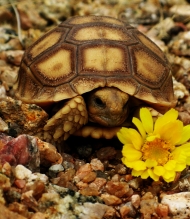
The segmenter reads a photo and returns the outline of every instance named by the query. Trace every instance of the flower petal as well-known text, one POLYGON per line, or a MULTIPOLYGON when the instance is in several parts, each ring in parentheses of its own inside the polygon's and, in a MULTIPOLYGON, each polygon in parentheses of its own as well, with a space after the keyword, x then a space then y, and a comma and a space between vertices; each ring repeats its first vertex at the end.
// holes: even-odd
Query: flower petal
POLYGON ((158 181, 159 180, 159 176, 154 173, 152 169, 148 169, 149 176, 155 181, 158 181))
POLYGON ((143 139, 147 138, 146 137, 146 133, 142 123, 138 118, 133 117, 132 121, 133 123, 133 125, 134 123, 137 128, 143 139))
POLYGON ((184 170, 186 167, 186 163, 177 163, 175 169, 176 172, 180 172, 184 170))
POLYGON ((165 172, 162 177, 163 177, 166 182, 169 182, 174 181, 176 173, 174 172, 176 171, 165 171, 165 172))
POLYGON ((165 173, 165 170, 163 166, 155 166, 153 171, 156 175, 161 176, 165 173))
POLYGON ((171 155, 176 162, 179 163, 185 163, 187 158, 188 152, 186 154, 185 148, 184 148, 181 146, 176 148, 174 149, 176 150, 172 151, 171 155))
POLYGON ((131 144, 126 144, 128 145, 124 145, 122 151, 122 155, 127 158, 128 161, 134 161, 139 160, 142 156, 142 152, 139 151, 134 148, 131 144))
POLYGON ((183 127, 182 136, 179 142, 177 142, 177 145, 183 144, 187 142, 190 138, 190 125, 185 125, 187 126, 183 127))
POLYGON ((133 169, 131 173, 133 177, 134 176, 137 177, 141 175, 143 172, 143 170, 139 171, 137 171, 133 169))
POLYGON ((145 170, 146 169, 146 165, 144 161, 138 160, 140 161, 134 161, 133 164, 133 168, 137 171, 145 170))
POLYGON ((190 166, 190 157, 187 157, 186 161, 186 165, 190 166))
POLYGON ((132 143, 134 147, 138 150, 140 150, 143 144, 143 140, 141 136, 135 129, 129 128, 128 130, 131 140, 132 143))
POLYGON ((159 134, 159 133, 162 129, 163 126, 169 122, 175 121, 177 119, 178 115, 178 111, 174 109, 171 109, 168 111, 162 116, 157 119, 154 126, 154 132, 155 134, 159 134))
POLYGON ((146 170, 142 172, 141 177, 143 179, 147 179, 149 176, 148 170, 146 170))
POLYGON ((187 143, 183 145, 176 148, 176 149, 180 148, 181 150, 185 152, 185 154, 187 157, 190 156, 190 143, 187 143))
POLYGON ((127 166, 129 168, 133 168, 133 163, 128 161, 126 157, 122 157, 121 160, 125 166, 127 166))
POLYGON ((157 164, 157 162, 155 160, 147 159, 145 162, 147 168, 151 168, 156 166, 157 164))
POLYGON ((142 122, 144 128, 147 133, 152 133, 153 131, 153 120, 152 116, 150 112, 147 108, 141 108, 140 111, 140 118, 142 122))
POLYGON ((128 131, 128 128, 122 127, 119 131, 118 133, 117 131, 117 136, 121 143, 126 144, 131 143, 131 139, 128 131))
POLYGON ((161 138, 167 142, 171 143, 172 145, 176 145, 177 141, 178 143, 181 138, 183 129, 183 123, 181 121, 177 120, 175 121, 169 122, 163 126, 159 133, 160 134, 160 138, 161 138))
POLYGON ((165 169, 169 171, 174 170, 176 166, 176 161, 174 160, 169 160, 164 166, 165 169))

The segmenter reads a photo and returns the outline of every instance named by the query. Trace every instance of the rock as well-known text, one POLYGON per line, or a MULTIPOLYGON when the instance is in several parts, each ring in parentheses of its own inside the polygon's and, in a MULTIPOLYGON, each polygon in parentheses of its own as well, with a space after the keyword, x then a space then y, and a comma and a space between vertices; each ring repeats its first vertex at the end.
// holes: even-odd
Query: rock
POLYGON ((3 174, 0 173, 0 189, 4 191, 8 191, 10 189, 11 185, 10 178, 9 178, 3 174))
POLYGON ((9 97, 7 97, 7 98, 0 101, 0 112, 2 120, 8 124, 9 124, 9 128, 8 133, 14 137, 18 135, 23 133, 33 135, 40 132, 41 131, 43 131, 43 128, 48 118, 48 114, 44 111, 38 106, 34 104, 25 104, 18 100, 15 100, 9 97))
MULTIPOLYGON (((24 54, 24 51, 22 50, 17 50, 13 51, 15 50, 11 50, 9 51, 5 51, 3 52, 5 57, 6 62, 10 63, 14 65, 19 66, 21 62, 23 54, 24 54)), ((3 56, 2 54, 1 56, 3 56)))
POLYGON ((98 190, 96 189, 98 188, 92 188, 87 186, 87 187, 80 190, 80 193, 85 196, 98 196, 99 194, 98 190))
POLYGON ((121 213, 122 218, 126 218, 128 216, 135 218, 134 217, 136 213, 135 209, 134 208, 131 203, 132 202, 127 202, 125 205, 121 206, 120 211, 120 215, 121 213))
POLYGON ((122 200, 114 195, 110 195, 110 194, 103 193, 102 195, 101 193, 101 198, 102 198, 106 205, 110 206, 114 206, 118 205, 122 203, 122 200))
POLYGON ((14 219, 12 218, 21 219, 27 219, 27 218, 17 213, 11 211, 6 207, 0 203, 0 214, 1 218, 6 219, 14 219))
POLYGON ((47 142, 45 142, 41 140, 38 138, 36 138, 37 142, 37 145, 40 152, 40 161, 42 165, 47 167, 52 165, 53 164, 61 164, 63 160, 62 156, 58 153, 56 147, 53 145, 47 142))
POLYGON ((23 189, 25 187, 26 183, 26 181, 22 179, 17 179, 14 181, 14 185, 15 184, 17 188, 23 189))
POLYGON ((13 138, 9 141, 3 145, 3 146, 0 150, 0 161, 3 165, 6 162, 10 163, 10 164, 15 166, 18 164, 26 165, 27 166, 32 170, 36 170, 39 168, 40 162, 40 157, 38 147, 36 143, 36 139, 26 135, 21 135, 16 138, 13 138))
POLYGON ((47 215, 44 213, 38 212, 34 214, 31 218, 32 219, 47 219, 47 215))
POLYGON ((168 195, 163 196, 162 200, 161 201, 162 204, 167 205, 169 209, 169 213, 171 214, 173 219, 177 219, 177 218, 181 219, 185 219, 190 218, 190 192, 183 192, 179 193, 168 195))
POLYGON ((125 182, 118 182, 108 181, 105 187, 106 192, 112 195, 114 195, 120 198, 123 197, 127 197, 130 190, 130 189, 127 183, 125 182))
POLYGON ((51 166, 48 171, 49 175, 53 178, 57 176, 58 173, 64 171, 64 167, 60 164, 55 164, 51 166))
POLYGON ((160 203, 158 204, 157 213, 159 217, 163 217, 164 218, 168 216, 169 210, 168 205, 162 204, 160 203))
POLYGON ((82 166, 78 169, 76 173, 76 177, 80 179, 81 180, 91 172, 92 172, 92 169, 90 164, 88 163, 86 163, 86 164, 82 166))
POLYGON ((95 171, 100 170, 100 171, 104 171, 104 166, 102 162, 96 158, 95 158, 91 160, 90 164, 93 170, 95 171))
POLYGON ((14 176, 18 179, 24 180, 22 179, 27 179, 31 178, 32 173, 31 170, 28 169, 22 165, 17 165, 15 168, 14 176))
POLYGON ((136 194, 135 194, 131 196, 131 204, 137 209, 140 205, 140 195, 136 194))
POLYGON ((113 159, 115 156, 117 152, 116 151, 113 147, 104 147, 102 148, 97 151, 97 155, 98 159, 102 161, 107 160, 113 159))
POLYGON ((156 197, 151 194, 153 193, 148 192, 141 198, 140 207, 140 211, 142 214, 144 219, 150 219, 153 214, 154 216, 157 209, 158 205, 158 201, 156 197))
MULTIPOLYGON (((64 187, 66 187, 72 189, 76 191, 77 190, 75 185, 74 187, 72 180, 73 182, 73 178, 75 175, 75 170, 70 168, 71 169, 69 169, 65 172, 61 172, 58 174, 59 180, 57 184, 58 185, 64 187)), ((81 180, 80 182, 82 182, 81 180)))
POLYGON ((94 181, 89 184, 89 187, 92 188, 97 188, 98 191, 100 191, 105 185, 107 181, 106 179, 102 178, 96 178, 94 181))
POLYGON ((96 178, 96 172, 91 172, 89 173, 85 176, 84 177, 82 180, 84 183, 89 183, 95 180, 96 178))
MULTIPOLYGON (((136 189, 140 188, 141 182, 142 184, 142 179, 140 177, 136 177, 138 178, 131 179, 128 183, 131 188, 136 189)), ((131 176, 132 175, 129 175, 129 180, 131 176)))
POLYGON ((29 208, 35 211, 35 212, 39 211, 38 207, 38 203, 36 199, 35 199, 33 195, 33 191, 31 190, 23 193, 22 192, 21 198, 22 204, 24 204, 29 208))
POLYGON ((123 175, 125 175, 127 171, 127 170, 126 166, 122 164, 118 164, 115 168, 116 173, 123 175))

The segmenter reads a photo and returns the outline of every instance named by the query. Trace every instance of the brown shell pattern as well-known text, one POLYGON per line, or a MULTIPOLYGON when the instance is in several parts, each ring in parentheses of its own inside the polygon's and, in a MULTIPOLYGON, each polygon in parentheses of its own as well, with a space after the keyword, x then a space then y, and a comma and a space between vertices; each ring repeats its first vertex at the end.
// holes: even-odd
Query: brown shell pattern
POLYGON ((164 106, 171 107, 174 103, 172 77, 167 59, 161 50, 149 39, 136 29, 131 26, 111 17, 87 16, 82 17, 73 17, 67 20, 40 38, 31 46, 25 52, 20 69, 18 79, 15 87, 18 98, 26 102, 42 104, 49 103, 71 98, 77 95, 80 95, 99 87, 115 87, 135 97, 158 106, 164 106))

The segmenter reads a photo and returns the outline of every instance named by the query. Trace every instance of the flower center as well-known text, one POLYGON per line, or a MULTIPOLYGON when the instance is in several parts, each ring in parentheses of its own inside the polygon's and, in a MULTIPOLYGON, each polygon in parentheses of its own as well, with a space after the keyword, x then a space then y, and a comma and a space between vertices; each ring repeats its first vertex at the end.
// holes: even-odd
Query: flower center
POLYGON ((156 138, 152 141, 146 141, 142 147, 141 152, 142 150, 143 155, 142 158, 143 160, 147 160, 148 159, 157 161, 158 165, 164 165, 170 158, 170 156, 171 152, 174 148, 175 147, 165 141, 159 138, 156 138))

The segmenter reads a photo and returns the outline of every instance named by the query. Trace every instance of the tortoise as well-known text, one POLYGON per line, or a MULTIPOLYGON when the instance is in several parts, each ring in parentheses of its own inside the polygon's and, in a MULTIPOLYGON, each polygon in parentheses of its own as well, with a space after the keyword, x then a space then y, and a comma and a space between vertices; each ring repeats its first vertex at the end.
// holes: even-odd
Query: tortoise
POLYGON ((53 138, 57 140, 61 138, 67 139, 70 135, 76 133, 80 129, 83 136, 90 135, 97 138, 101 137, 112 138, 111 129, 117 127, 121 127, 126 120, 132 107, 129 106, 134 100, 138 100, 150 106, 158 111, 164 112, 175 105, 175 100, 173 91, 172 76, 169 64, 167 59, 163 52, 148 38, 135 28, 115 18, 104 16, 78 16, 72 17, 61 23, 55 28, 51 30, 41 37, 26 50, 21 63, 17 80, 14 86, 17 98, 26 103, 33 103, 42 107, 55 106, 55 103, 60 103, 57 111, 46 123, 44 130, 52 134, 53 138), (96 134, 96 124, 100 124, 101 134, 96 134), (90 128, 86 124, 91 124, 90 128))

